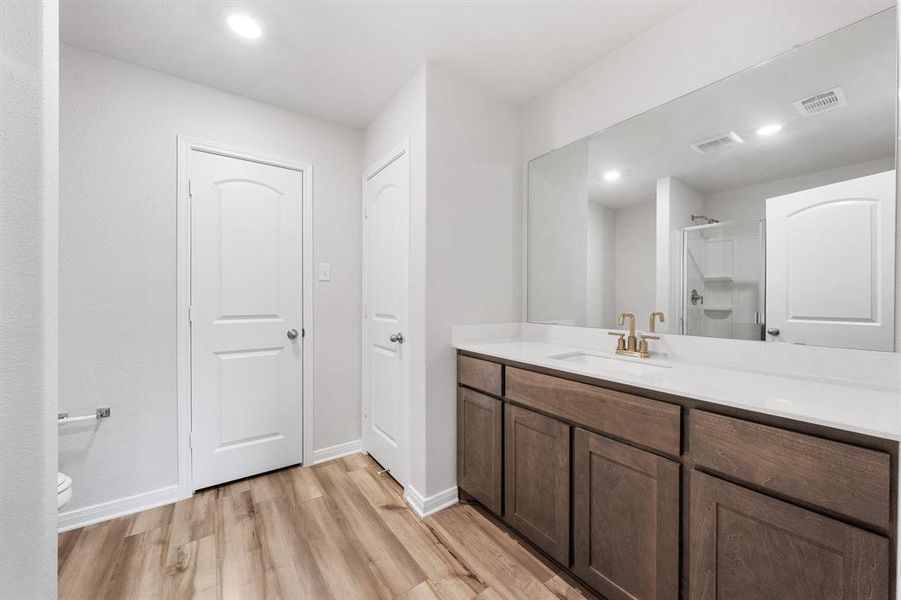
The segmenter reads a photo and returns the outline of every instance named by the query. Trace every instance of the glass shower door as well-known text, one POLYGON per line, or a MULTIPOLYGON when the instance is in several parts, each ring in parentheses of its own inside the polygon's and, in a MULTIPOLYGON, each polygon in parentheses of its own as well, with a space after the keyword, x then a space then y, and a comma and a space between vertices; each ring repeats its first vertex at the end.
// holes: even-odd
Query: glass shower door
POLYGON ((717 223, 684 228, 682 243, 683 262, 682 267, 682 333, 689 335, 734 339, 763 340, 763 327, 765 254, 763 221, 750 221, 717 223))

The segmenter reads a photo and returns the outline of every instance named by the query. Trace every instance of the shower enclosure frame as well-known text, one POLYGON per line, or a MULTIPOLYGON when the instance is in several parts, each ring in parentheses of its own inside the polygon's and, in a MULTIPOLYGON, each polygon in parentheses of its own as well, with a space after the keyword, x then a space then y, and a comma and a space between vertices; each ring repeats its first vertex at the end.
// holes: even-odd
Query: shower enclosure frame
POLYGON ((688 295, 687 282, 688 256, 687 247, 688 235, 693 232, 722 228, 744 224, 750 222, 757 222, 760 239, 760 277, 758 285, 758 309, 755 313, 755 324, 759 327, 760 335, 759 340, 749 340, 753 341, 766 341, 766 257, 766 219, 756 219, 748 221, 742 221, 734 220, 683 227, 681 231, 680 249, 681 257, 679 322, 679 332, 683 335, 690 335, 686 330, 688 304, 687 299, 688 295))

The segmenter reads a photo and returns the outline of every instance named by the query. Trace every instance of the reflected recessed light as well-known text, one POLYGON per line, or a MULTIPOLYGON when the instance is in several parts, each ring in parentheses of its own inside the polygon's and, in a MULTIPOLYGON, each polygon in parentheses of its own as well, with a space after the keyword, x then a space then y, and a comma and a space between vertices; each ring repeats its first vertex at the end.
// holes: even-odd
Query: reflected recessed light
POLYGON ((619 171, 611 170, 604 173, 603 176, 604 180, 609 181, 614 181, 620 178, 621 174, 619 171))
POLYGON ((238 35, 247 39, 257 39, 261 37, 262 33, 262 29, 256 20, 244 14, 236 13, 228 17, 227 22, 230 28, 238 35))
POLYGON ((783 126, 780 124, 768 124, 757 129, 756 134, 762 136, 767 136, 775 134, 782 130, 783 126))

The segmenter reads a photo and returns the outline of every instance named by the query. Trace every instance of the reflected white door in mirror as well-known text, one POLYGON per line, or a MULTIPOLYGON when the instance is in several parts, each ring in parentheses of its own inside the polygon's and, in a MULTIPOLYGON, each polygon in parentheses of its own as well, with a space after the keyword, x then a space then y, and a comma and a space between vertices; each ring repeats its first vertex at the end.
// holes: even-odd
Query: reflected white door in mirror
POLYGON ((773 341, 862 349, 891 351, 893 347, 894 319, 895 170, 884 172, 768 199, 766 204, 767 250, 767 339, 773 341))

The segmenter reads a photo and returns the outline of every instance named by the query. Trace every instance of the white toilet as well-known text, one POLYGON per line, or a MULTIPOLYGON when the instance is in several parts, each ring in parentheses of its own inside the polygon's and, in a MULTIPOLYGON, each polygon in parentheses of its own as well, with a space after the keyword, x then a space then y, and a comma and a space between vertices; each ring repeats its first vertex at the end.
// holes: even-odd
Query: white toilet
POLYGON ((72 497, 73 493, 72 488, 72 479, 59 471, 57 480, 58 510, 64 506, 72 497))

